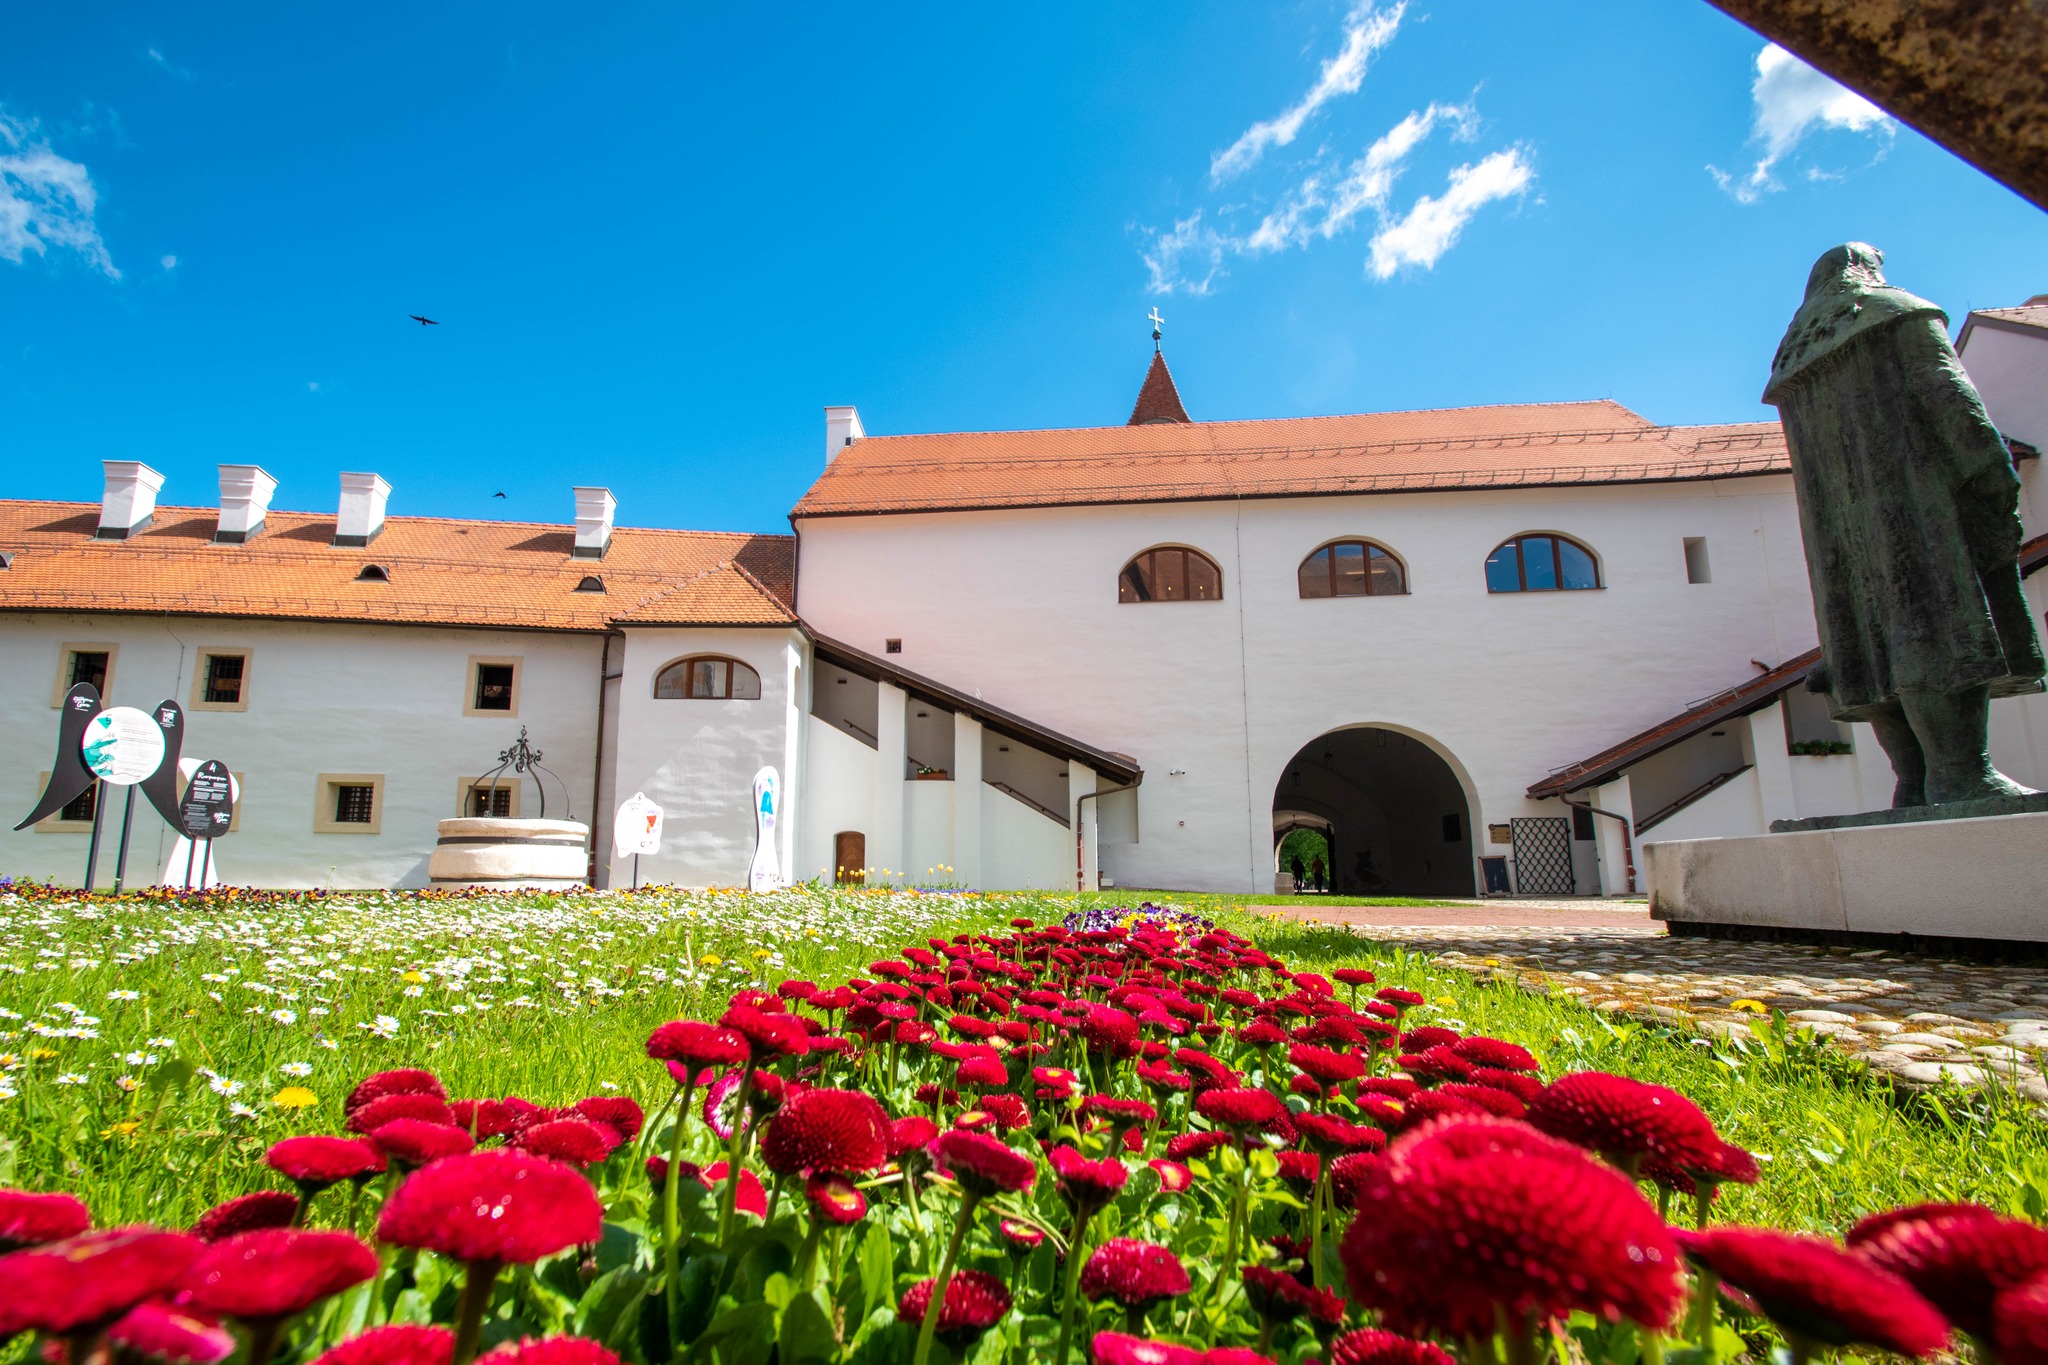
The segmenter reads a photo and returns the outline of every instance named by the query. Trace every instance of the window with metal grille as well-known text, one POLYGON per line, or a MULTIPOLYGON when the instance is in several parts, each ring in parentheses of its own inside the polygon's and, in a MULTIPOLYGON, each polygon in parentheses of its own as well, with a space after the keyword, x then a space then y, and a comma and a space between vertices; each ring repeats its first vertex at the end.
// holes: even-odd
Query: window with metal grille
POLYGON ((1298 593, 1303 599, 1369 595, 1400 595, 1406 592, 1405 576, 1400 561, 1381 545, 1362 540, 1344 540, 1322 546, 1303 561, 1298 570, 1298 593))
POLYGON ((205 670, 204 700, 208 703, 235 704, 241 702, 247 661, 246 656, 237 654, 213 654, 206 657, 205 670))
POLYGON ((1601 586, 1596 562, 1588 549, 1566 538, 1547 534, 1525 534, 1505 542, 1491 554, 1484 565, 1488 592, 1497 593, 1596 589, 1601 586))
POLYGON ((375 798, 375 788, 370 785, 338 784, 334 786, 335 800, 334 822, 338 824, 367 824, 373 821, 375 798))
POLYGON ((74 651, 71 657, 70 681, 67 687, 72 687, 82 683, 90 683, 104 697, 106 689, 106 680, 109 664, 109 654, 104 651, 74 651))
POLYGON ((761 695, 760 675, 748 664, 722 656, 695 656, 673 662, 659 670, 655 678, 653 696, 658 699, 759 699, 761 695))
POLYGON ((60 821, 90 823, 94 817, 98 784, 95 783, 79 796, 61 808, 57 817, 60 821))
POLYGON ((505 818, 510 816, 512 791, 508 786, 474 787, 469 792, 470 797, 468 814, 473 817, 505 818))
POLYGON ((512 711, 515 669, 511 664, 479 663, 476 670, 474 710, 483 711, 512 711))
POLYGON ((1222 574, 1216 563, 1198 550, 1173 545, 1144 551, 1129 562, 1119 574, 1119 602, 1124 603, 1221 600, 1222 594, 1222 574))

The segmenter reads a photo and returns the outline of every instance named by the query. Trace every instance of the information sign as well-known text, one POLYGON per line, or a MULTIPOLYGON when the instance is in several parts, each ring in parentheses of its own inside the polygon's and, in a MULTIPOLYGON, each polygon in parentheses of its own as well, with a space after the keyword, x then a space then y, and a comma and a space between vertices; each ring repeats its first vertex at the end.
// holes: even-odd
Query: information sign
POLYGON ((117 786, 134 786, 157 771, 165 756, 164 734, 151 714, 131 707, 114 707, 101 710, 88 721, 80 748, 86 766, 102 781, 117 786))
POLYGON ((664 813, 661 807, 643 794, 637 792, 619 806, 615 821, 615 855, 621 857, 657 854, 660 849, 664 813))
POLYGON ((178 826, 189 839, 210 840, 226 833, 231 825, 233 796, 231 775, 225 764, 218 760, 208 760, 197 769, 187 786, 178 807, 178 826))
POLYGON ((779 813, 779 780, 774 767, 764 767, 756 774, 753 784, 753 805, 757 829, 757 847, 750 867, 749 884, 753 891, 772 891, 783 886, 775 834, 779 813))

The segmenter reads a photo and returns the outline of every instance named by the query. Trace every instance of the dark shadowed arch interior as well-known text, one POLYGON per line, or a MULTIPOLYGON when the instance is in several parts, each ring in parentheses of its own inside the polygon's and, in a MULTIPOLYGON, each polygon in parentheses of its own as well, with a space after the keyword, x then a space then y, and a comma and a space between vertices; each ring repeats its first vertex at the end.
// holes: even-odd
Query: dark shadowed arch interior
POLYGON ((1274 796, 1275 843, 1291 828, 1324 828, 1332 848, 1334 890, 1344 895, 1473 896, 1471 819, 1463 788, 1448 763, 1425 742, 1400 732, 1372 726, 1330 731, 1302 748, 1283 771, 1274 796))

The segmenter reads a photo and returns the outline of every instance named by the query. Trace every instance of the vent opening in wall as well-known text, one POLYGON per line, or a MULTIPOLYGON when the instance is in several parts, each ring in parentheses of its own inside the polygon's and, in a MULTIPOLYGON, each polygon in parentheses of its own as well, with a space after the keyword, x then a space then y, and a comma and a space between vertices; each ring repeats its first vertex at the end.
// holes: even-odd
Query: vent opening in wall
POLYGON ((573 591, 584 593, 604 593, 606 589, 601 577, 594 575, 587 575, 582 577, 573 591))
POLYGON ((885 640, 885 654, 902 654, 902 642, 900 638, 890 638, 885 640))
POLYGON ((1711 582, 1711 572, 1706 537, 1684 537, 1683 544, 1688 584, 1707 584, 1711 582))
POLYGON ((365 564, 356 577, 356 581, 386 583, 390 582, 390 577, 387 567, 377 564, 365 564))

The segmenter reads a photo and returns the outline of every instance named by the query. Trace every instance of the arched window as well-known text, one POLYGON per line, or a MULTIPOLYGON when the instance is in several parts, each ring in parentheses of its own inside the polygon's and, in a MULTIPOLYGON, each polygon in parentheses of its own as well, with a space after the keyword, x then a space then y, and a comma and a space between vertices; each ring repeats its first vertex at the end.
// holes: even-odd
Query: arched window
POLYGON ((1222 595, 1222 575, 1216 563, 1197 550, 1176 546, 1164 546, 1142 552, 1123 568, 1118 581, 1120 603, 1221 600, 1222 595))
POLYGON ((1299 595, 1304 599, 1372 595, 1401 595, 1407 591, 1404 572, 1400 561, 1381 545, 1362 540, 1342 540, 1322 546, 1303 561, 1298 570, 1299 595))
POLYGON ((720 656, 693 656, 666 665, 656 674, 653 695, 657 699, 759 699, 761 695, 760 677, 754 669, 743 662, 720 656))
POLYGON ((1572 540, 1549 534, 1523 534, 1504 543, 1488 557, 1485 569, 1489 593, 1595 589, 1600 587, 1597 565, 1590 551, 1572 540))

